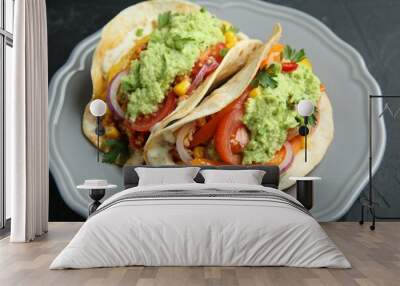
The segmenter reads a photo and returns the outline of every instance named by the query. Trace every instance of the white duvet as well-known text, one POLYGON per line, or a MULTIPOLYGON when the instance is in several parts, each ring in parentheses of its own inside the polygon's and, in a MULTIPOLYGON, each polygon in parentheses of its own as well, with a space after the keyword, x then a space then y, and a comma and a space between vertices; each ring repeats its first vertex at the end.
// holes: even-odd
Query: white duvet
POLYGON ((297 203, 291 196, 274 189, 260 186, 231 184, 181 184, 183 185, 143 186, 128 189, 113 196, 102 204, 98 213, 88 219, 68 245, 51 264, 49 269, 105 267, 136 265, 156 266, 274 266, 350 268, 350 264, 341 252, 329 238, 317 222, 308 214, 291 205, 278 201, 259 198, 213 197, 155 198, 117 201, 136 192, 179 190, 206 191, 212 189, 220 191, 261 190, 274 195, 278 195, 297 203))

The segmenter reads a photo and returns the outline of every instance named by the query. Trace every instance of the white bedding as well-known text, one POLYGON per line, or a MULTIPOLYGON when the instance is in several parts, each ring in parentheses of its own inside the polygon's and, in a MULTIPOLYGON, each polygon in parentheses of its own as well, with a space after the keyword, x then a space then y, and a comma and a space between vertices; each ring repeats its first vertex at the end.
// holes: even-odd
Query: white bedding
POLYGON ((316 221, 308 214, 291 205, 278 200, 249 197, 195 197, 145 198, 126 200, 120 199, 146 191, 191 190, 205 193, 209 190, 227 191, 252 190, 264 191, 272 196, 279 196, 298 204, 291 196, 274 189, 255 185, 221 184, 192 184, 154 186, 142 186, 129 189, 112 196, 100 206, 98 213, 88 219, 68 245, 51 264, 50 269, 106 267, 134 265, 157 266, 192 266, 196 265, 233 266, 280 266, 349 268, 350 264, 341 252, 329 238, 316 221))

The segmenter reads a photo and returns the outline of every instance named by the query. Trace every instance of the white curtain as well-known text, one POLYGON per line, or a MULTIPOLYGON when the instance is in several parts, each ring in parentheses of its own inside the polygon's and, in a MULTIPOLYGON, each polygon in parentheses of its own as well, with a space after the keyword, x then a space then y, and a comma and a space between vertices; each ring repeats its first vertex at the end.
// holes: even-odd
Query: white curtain
POLYGON ((48 228, 48 121, 47 117, 48 95, 47 30, 45 0, 16 0, 15 4, 14 41, 14 55, 13 92, 12 96, 6 98, 6 187, 11 189, 11 233, 10 242, 26 242, 30 241, 46 232, 48 228))

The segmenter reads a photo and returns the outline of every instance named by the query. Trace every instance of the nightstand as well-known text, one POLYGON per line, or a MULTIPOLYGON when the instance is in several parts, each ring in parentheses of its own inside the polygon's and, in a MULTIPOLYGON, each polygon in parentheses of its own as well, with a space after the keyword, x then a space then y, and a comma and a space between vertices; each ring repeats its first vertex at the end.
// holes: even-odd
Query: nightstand
POLYGON ((306 208, 309 210, 313 207, 313 182, 319 180, 321 180, 321 177, 291 177, 288 179, 296 181, 296 196, 297 200, 301 202, 304 206, 306 208))
POLYGON ((95 212, 100 205, 101 204, 100 200, 104 197, 105 193, 105 191, 109 189, 113 189, 117 187, 117 185, 108 184, 107 180, 99 180, 96 179, 92 180, 85 180, 84 184, 82 185, 77 186, 78 189, 87 190, 89 190, 89 194, 90 198, 94 201, 89 205, 88 209, 89 211, 89 216, 94 212, 95 212))

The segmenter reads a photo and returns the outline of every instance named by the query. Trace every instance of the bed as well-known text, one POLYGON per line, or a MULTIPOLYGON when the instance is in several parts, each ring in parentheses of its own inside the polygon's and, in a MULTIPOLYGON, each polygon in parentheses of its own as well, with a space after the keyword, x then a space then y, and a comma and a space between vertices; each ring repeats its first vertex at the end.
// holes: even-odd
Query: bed
MULTIPOLYGON (((276 190, 279 183, 279 168, 264 166, 219 166, 217 167, 201 167, 202 172, 207 169, 211 175, 216 170, 238 170, 243 174, 248 170, 264 171, 259 185, 236 183, 204 182, 204 173, 193 176, 195 181, 176 184, 163 183, 148 185, 139 185, 138 169, 134 167, 127 167, 123 169, 125 190, 114 195, 103 202, 95 213, 90 216, 73 239, 51 264, 49 269, 112 267, 136 265, 153 266, 279 266, 349 268, 350 264, 345 257, 301 203, 286 193, 276 190)), ((156 168, 165 172, 170 168, 176 169, 181 167, 156 168)))

